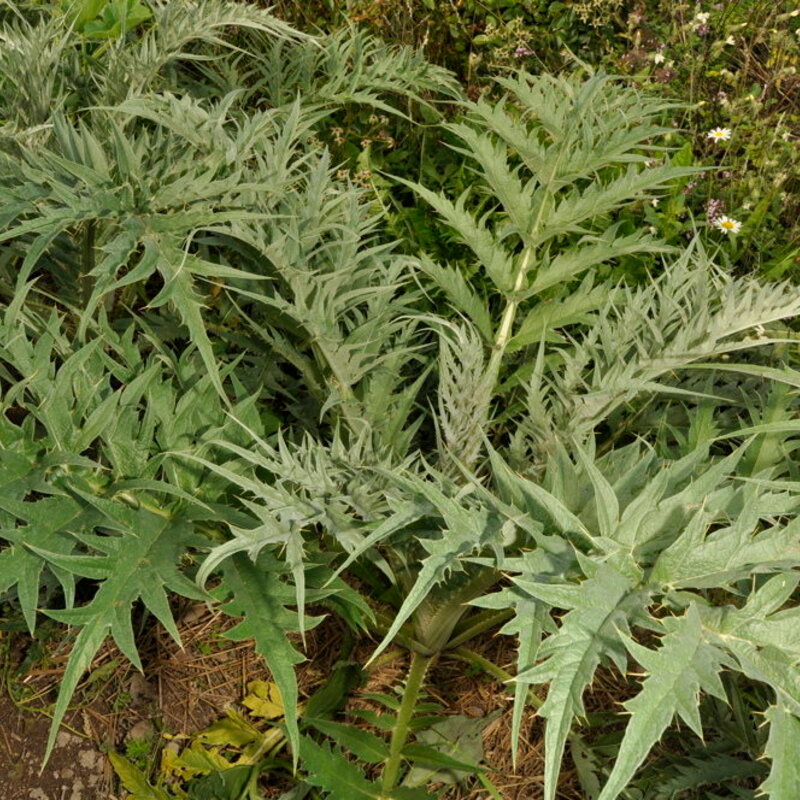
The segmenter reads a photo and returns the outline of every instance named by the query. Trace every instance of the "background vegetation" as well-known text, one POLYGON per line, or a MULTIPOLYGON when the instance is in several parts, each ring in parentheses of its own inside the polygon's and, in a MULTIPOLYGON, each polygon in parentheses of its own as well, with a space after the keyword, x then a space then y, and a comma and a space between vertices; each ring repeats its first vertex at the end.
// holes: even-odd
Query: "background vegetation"
POLYGON ((51 702, 48 759, 77 690, 109 640, 136 668, 148 619, 180 642, 176 613, 181 597, 219 609, 221 638, 254 643, 269 672, 242 690, 242 703, 204 731, 161 731, 188 737, 179 748, 110 744, 121 790, 137 800, 279 798, 555 797, 630 798, 797 797, 800 736, 797 409, 797 93, 798 15, 789 3, 732 2, 713 6, 650 3, 280 3, 270 11, 248 3, 66 0, 3 7, 0 61, 0 589, 6 630, 25 630, 24 650, 59 632, 70 654, 51 702), (481 740, 490 721, 459 716, 437 690, 437 669, 454 661, 502 685, 510 762, 504 774, 485 759, 481 740), (312 692, 298 684, 298 666, 326 649, 311 638, 332 619, 339 625, 338 658, 312 692), (535 737, 544 744, 536 775, 522 785, 507 779, 535 737), (403 667, 392 684, 370 692, 370 675, 395 660, 403 667), (600 677, 614 685, 601 704, 586 705, 585 694, 600 677), (512 661, 481 648, 504 639, 515 652, 512 661))

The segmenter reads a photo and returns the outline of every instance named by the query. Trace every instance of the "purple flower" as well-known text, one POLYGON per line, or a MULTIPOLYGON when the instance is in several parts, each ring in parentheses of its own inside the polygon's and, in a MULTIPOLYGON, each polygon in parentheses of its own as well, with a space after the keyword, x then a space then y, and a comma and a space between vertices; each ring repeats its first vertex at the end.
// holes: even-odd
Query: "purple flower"
POLYGON ((710 27, 705 24, 701 24, 696 28, 696 32, 698 36, 703 37, 707 36, 710 32, 710 27))
POLYGON ((720 218, 725 210, 725 204, 723 200, 711 198, 707 201, 706 208, 706 216, 709 223, 712 224, 719 218, 720 218))
POLYGON ((515 49, 514 53, 514 57, 518 59, 529 56, 533 55, 533 51, 526 46, 520 45, 515 49))

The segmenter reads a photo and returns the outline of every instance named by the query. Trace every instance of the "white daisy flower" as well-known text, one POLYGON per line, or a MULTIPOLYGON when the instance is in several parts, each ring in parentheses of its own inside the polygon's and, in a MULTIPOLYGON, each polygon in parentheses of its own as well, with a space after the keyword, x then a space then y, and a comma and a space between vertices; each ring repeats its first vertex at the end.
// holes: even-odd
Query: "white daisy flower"
POLYGON ((694 19, 697 24, 703 25, 707 24, 710 17, 710 12, 700 12, 696 14, 694 19))
POLYGON ((717 141, 725 141, 730 140, 732 133, 731 128, 722 128, 718 127, 711 130, 707 133, 707 138, 717 141))
POLYGON ((742 226, 741 222, 727 216, 719 216, 712 225, 727 234, 735 234, 739 232, 742 226))
POLYGON ((660 64, 664 62, 665 61, 665 57, 662 53, 658 52, 657 52, 653 54, 652 58, 654 63, 656 64, 660 64))
POLYGON ((733 35, 729 35, 725 40, 725 44, 728 45, 732 46, 736 44, 736 40, 734 36, 733 35))

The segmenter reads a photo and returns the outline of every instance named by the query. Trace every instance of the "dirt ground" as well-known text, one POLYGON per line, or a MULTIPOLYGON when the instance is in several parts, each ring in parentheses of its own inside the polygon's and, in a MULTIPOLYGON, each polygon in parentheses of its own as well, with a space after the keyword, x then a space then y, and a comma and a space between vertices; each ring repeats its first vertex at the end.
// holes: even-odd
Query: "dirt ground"
MULTIPOLYGON (((127 793, 115 794, 115 777, 105 753, 112 751, 123 753, 131 740, 152 742, 153 763, 170 734, 196 733, 224 715, 227 708, 236 708, 249 681, 270 679, 263 661, 248 642, 230 642, 220 636, 233 622, 199 604, 182 608, 177 615, 183 647, 179 647, 159 626, 151 626, 140 647, 146 677, 138 674, 110 644, 103 648, 75 697, 77 709, 68 715, 66 726, 62 726, 52 758, 40 773, 50 722, 47 712, 53 702, 70 644, 63 640, 50 647, 45 664, 16 675, 16 703, 0 688, 0 800, 121 800, 127 793), (20 684, 24 684, 27 693, 21 702, 20 684)), ((446 657, 434 667, 429 697, 446 709, 445 713, 471 718, 488 718, 483 733, 483 752, 493 782, 504 800, 539 800, 542 796, 542 726, 531 709, 527 714, 516 771, 512 768, 510 734, 512 703, 506 687, 483 674, 468 671, 463 663, 446 657)), ((309 633, 308 643, 309 660, 299 667, 301 700, 323 683, 339 656, 342 628, 333 620, 309 633)), ((389 692, 403 681, 407 657, 401 653, 371 674, 363 692, 389 692)), ((472 647, 502 666, 513 670, 513 643, 506 638, 488 635, 472 647)), ((567 764, 558 800, 579 800, 582 796, 567 764)), ((452 793, 454 798, 486 799, 489 793, 475 787, 452 793)), ((362 642, 350 657, 355 661, 367 660, 372 650, 369 642, 362 642)), ((347 704, 349 709, 360 705, 358 698, 347 704)))
POLYGON ((77 708, 68 715, 60 731, 50 761, 41 768, 50 728, 49 710, 57 692, 70 644, 64 638, 47 644, 45 658, 27 670, 20 663, 25 655, 26 641, 22 636, 6 649, 6 685, 0 687, 0 800, 116 800, 115 777, 106 754, 110 751, 123 752, 130 740, 151 741, 154 755, 164 742, 160 735, 199 731, 224 714, 225 708, 241 699, 247 681, 268 676, 263 662, 248 643, 231 643, 219 637, 229 623, 202 605, 179 609, 181 648, 157 625, 142 640, 140 652, 145 668, 145 676, 136 671, 110 643, 101 650, 73 700, 77 708), (16 703, 8 693, 14 691, 16 703))
POLYGON ((97 743, 84 731, 77 727, 82 724, 81 715, 71 715, 67 726, 59 732, 51 760, 39 774, 49 732, 49 719, 42 715, 19 710, 5 693, 0 698, 0 796, 5 800, 99 800, 111 797, 111 771, 106 756, 98 750, 97 743))

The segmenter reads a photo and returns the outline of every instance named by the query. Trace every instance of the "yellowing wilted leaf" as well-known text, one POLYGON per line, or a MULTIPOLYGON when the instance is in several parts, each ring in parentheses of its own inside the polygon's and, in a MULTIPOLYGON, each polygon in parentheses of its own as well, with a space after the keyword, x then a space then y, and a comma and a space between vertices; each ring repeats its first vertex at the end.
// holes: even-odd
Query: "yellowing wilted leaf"
POLYGON ((280 691, 275 683, 257 680, 247 683, 248 694, 243 701, 243 705, 249 709, 252 716, 273 719, 283 716, 284 709, 280 691))

